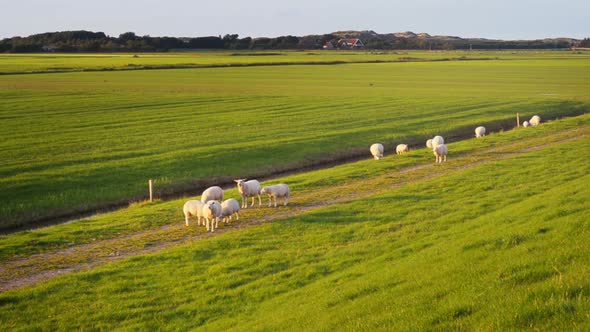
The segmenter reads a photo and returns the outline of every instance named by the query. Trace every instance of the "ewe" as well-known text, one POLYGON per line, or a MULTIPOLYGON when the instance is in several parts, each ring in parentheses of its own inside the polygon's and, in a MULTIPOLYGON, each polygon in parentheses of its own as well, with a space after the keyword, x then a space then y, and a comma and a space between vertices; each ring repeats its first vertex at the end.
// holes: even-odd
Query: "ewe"
POLYGON ((433 148, 432 143, 432 139, 428 139, 426 142, 426 144, 427 148, 431 149, 433 148))
POLYGON ((382 158, 383 158, 383 153, 384 149, 383 145, 379 143, 375 143, 370 146, 370 151, 374 158, 374 159, 378 160, 382 158))
POLYGON ((407 144, 398 144, 396 148, 396 154, 401 155, 401 154, 409 152, 409 148, 407 144))
POLYGON ((532 117, 529 122, 531 126, 536 126, 540 124, 541 122, 541 118, 537 115, 536 115, 532 117))
POLYGON ((486 130, 486 128, 482 126, 480 126, 475 129, 475 135, 477 138, 485 136, 486 130))
POLYGON ((529 122, 525 120, 523 123, 523 127, 525 127, 525 128, 530 126, 530 123, 529 122))
POLYGON ((219 202, 215 200, 211 200, 204 204, 202 210, 202 214, 206 221, 206 227, 207 231, 213 232, 218 226, 219 219, 221 215, 221 206, 219 202))
POLYGON ((197 225, 200 225, 200 220, 202 216, 203 218, 202 209, 204 205, 201 201, 194 200, 190 200, 185 203, 183 207, 183 211, 185 218, 185 222, 186 226, 189 226, 189 218, 194 216, 197 217, 197 225))
POLYGON ((244 181, 247 179, 239 179, 233 181, 237 183, 238 190, 242 198, 242 208, 247 208, 247 198, 252 196, 252 201, 251 206, 255 206, 254 205, 255 196, 257 196, 259 201, 259 206, 261 206, 261 199, 260 195, 261 187, 259 181, 255 180, 244 181))
POLYGON ((201 200, 201 202, 205 203, 211 200, 216 200, 220 202, 223 201, 224 195, 223 189, 217 186, 213 186, 208 188, 202 193, 201 200))
POLYGON ((444 144, 440 144, 433 148, 433 152, 436 158, 435 162, 438 163, 442 163, 444 158, 445 163, 447 161, 447 157, 448 151, 447 146, 444 144))
POLYGON ((238 201, 235 199, 231 198, 222 202, 221 207, 221 217, 223 222, 226 223, 230 221, 233 215, 236 215, 236 220, 239 220, 239 215, 240 205, 238 201))
POLYGON ((439 145, 444 144, 444 138, 441 136, 434 136, 432 140, 432 148, 436 148, 439 145))
POLYGON ((262 188, 261 193, 267 195, 269 199, 269 207, 271 207, 273 197, 274 199, 274 207, 277 207, 277 198, 283 198, 285 207, 288 203, 290 192, 288 185, 284 184, 276 184, 278 185, 268 186, 262 188))

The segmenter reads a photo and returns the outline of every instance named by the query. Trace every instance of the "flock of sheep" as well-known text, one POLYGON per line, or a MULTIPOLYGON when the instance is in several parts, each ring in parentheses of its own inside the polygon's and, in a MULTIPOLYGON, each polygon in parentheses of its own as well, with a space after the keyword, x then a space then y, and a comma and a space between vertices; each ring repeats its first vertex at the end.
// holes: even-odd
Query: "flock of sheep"
POLYGON ((227 223, 235 216, 238 221, 240 208, 247 208, 247 199, 251 197, 252 201, 251 206, 254 206, 255 197, 258 197, 259 207, 262 203, 261 198, 261 194, 267 194, 270 208, 274 197, 274 207, 277 207, 277 198, 283 198, 285 207, 288 203, 290 192, 288 185, 283 184, 261 187, 260 182, 256 180, 237 179, 236 181, 238 190, 242 198, 241 206, 238 201, 232 198, 224 200, 224 192, 222 188, 218 186, 209 187, 202 193, 200 201, 196 200, 190 200, 185 203, 183 207, 183 211, 185 218, 185 224, 189 227, 189 217, 197 217, 197 225, 205 225, 207 231, 214 232, 215 228, 218 228, 219 218, 222 222, 227 223))
MULTIPOLYGON (((444 142, 444 138, 441 136, 436 136, 426 141, 427 148, 432 149, 435 158, 435 162, 438 163, 446 162, 447 159, 448 149, 444 142)), ((381 143, 375 143, 370 146, 370 152, 376 161, 383 158, 384 148, 381 143)), ((541 123, 541 119, 538 115, 534 115, 529 121, 523 121, 523 127, 536 126, 541 123)), ((396 146, 396 154, 400 155, 409 151, 409 148, 407 144, 400 144, 396 146)), ((482 126, 475 128, 475 135, 477 138, 485 136, 486 128, 482 126)))
MULTIPOLYGON (((224 200, 224 193, 222 188, 218 186, 210 187, 203 192, 200 201, 196 200, 190 200, 185 203, 183 207, 183 211, 185 218, 185 224, 189 227, 189 217, 197 217, 197 225, 205 224, 207 231, 213 232, 218 227, 219 219, 226 223, 232 220, 233 215, 239 220, 239 212, 241 208, 247 208, 247 199, 252 198, 251 207, 254 206, 255 197, 258 197, 259 206, 262 206, 261 194, 267 194, 269 201, 269 207, 271 207, 274 199, 274 207, 277 207, 277 198, 283 198, 285 207, 288 203, 290 192, 288 185, 283 184, 261 187, 260 182, 256 180, 239 179, 235 180, 238 190, 242 198, 241 206, 238 201, 232 198, 224 200)), ((435 163, 441 163, 447 160, 448 149, 442 136, 436 136, 426 141, 426 146, 432 150, 435 157, 435 163)), ((383 158, 384 149, 383 145, 379 143, 375 143, 370 146, 370 152, 376 160, 383 158)), ((541 119, 537 114, 528 121, 523 121, 523 127, 536 126, 540 124, 541 119)), ((396 154, 400 155, 409 151, 408 144, 399 144, 396 148, 396 154)), ((486 128, 482 126, 475 128, 475 136, 479 138, 485 136, 486 128)))

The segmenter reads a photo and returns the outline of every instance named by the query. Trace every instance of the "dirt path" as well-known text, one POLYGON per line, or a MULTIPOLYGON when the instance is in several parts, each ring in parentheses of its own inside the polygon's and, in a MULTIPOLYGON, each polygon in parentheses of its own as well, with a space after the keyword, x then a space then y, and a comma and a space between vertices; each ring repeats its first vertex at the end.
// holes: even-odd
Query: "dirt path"
POLYGON ((253 209, 246 210, 242 214, 242 221, 232 223, 219 228, 213 233, 204 233, 201 227, 192 226, 187 229, 181 222, 120 237, 93 242, 4 262, 0 268, 0 292, 33 285, 64 274, 93 269, 106 263, 134 256, 158 252, 165 249, 218 235, 227 232, 234 232, 241 229, 296 216, 328 206, 354 201, 383 193, 407 184, 431 179, 490 162, 511 158, 550 146, 590 136, 590 125, 553 133, 543 138, 549 143, 534 142, 539 138, 524 139, 504 146, 490 148, 450 159, 448 163, 440 165, 432 163, 423 164, 378 176, 352 180, 336 186, 325 187, 312 191, 299 193, 288 207, 253 209))

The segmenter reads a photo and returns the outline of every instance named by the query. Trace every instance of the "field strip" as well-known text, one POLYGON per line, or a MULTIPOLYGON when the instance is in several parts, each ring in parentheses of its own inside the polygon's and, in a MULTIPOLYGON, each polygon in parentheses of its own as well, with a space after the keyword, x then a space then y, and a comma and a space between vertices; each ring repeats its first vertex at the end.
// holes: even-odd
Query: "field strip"
POLYGON ((209 64, 200 64, 196 63, 188 64, 171 64, 137 65, 129 67, 125 66, 117 67, 91 67, 83 68, 43 69, 27 71, 0 71, 0 76, 17 75, 40 74, 72 73, 75 72, 94 72, 117 71, 157 70, 192 69, 226 68, 243 67, 258 67, 281 66, 328 65, 357 64, 370 64, 393 63, 420 62, 462 61, 482 61, 499 60, 495 58, 485 57, 464 58, 458 57, 452 58, 437 58, 431 59, 421 58, 382 60, 341 60, 307 61, 283 61, 255 63, 231 63, 209 64))
POLYGON ((179 219, 159 228, 141 231, 133 234, 74 246, 49 252, 22 257, 4 262, 0 268, 0 292, 36 284, 50 279, 56 276, 81 271, 86 271, 112 261, 157 252, 177 245, 189 243, 231 231, 293 217, 325 207, 378 195, 407 184, 439 177, 483 164, 515 157, 561 143, 590 137, 590 124, 549 134, 542 139, 534 138, 519 140, 509 144, 486 149, 454 158, 451 152, 449 161, 445 164, 434 164, 432 154, 424 149, 432 158, 430 162, 381 175, 347 181, 335 186, 325 187, 295 194, 289 207, 249 209, 243 211, 241 220, 248 219, 244 222, 235 222, 220 228, 213 234, 204 232, 204 227, 198 227, 193 223, 188 229, 184 225, 184 220, 179 219))

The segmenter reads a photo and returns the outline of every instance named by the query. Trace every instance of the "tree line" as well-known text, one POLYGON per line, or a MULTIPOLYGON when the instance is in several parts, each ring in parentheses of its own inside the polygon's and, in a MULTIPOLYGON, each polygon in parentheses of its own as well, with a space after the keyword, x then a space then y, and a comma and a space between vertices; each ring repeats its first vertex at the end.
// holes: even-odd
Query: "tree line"
MULTIPOLYGON (((17 37, 7 38, 0 41, 0 52, 24 53, 29 52, 164 52, 172 50, 207 49, 248 50, 297 49, 320 49, 328 43, 336 43, 340 37, 333 34, 313 35, 300 37, 294 36, 282 36, 274 38, 239 38, 239 34, 228 34, 224 36, 215 36, 187 38, 139 36, 132 32, 127 32, 115 37, 108 36, 102 32, 80 31, 63 31, 37 34, 26 37, 17 37)), ((590 39, 579 40, 574 43, 567 39, 506 41, 478 39, 446 38, 415 38, 393 37, 389 35, 375 35, 363 41, 367 49, 420 49, 424 50, 473 49, 536 49, 580 47, 590 47, 590 39)))

